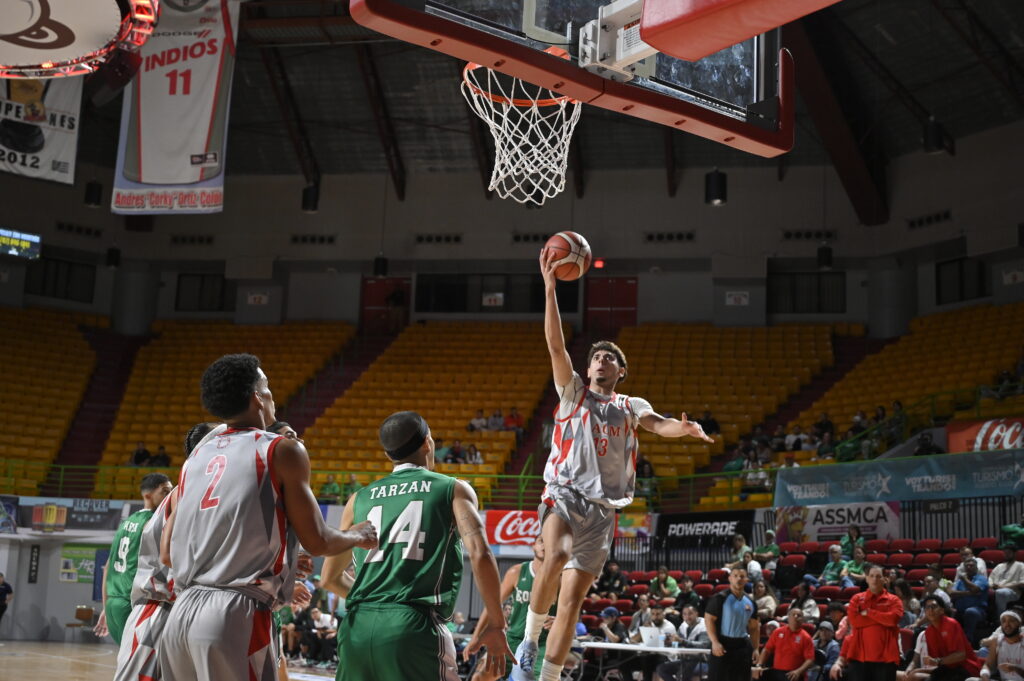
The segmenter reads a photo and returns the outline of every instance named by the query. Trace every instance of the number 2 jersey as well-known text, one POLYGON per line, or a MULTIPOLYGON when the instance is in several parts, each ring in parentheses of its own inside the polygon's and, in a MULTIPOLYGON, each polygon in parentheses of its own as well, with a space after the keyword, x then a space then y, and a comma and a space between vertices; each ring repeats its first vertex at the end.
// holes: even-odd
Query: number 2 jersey
POLYGON ((272 472, 273 451, 284 438, 258 429, 228 429, 197 447, 182 468, 178 488, 178 498, 171 540, 171 557, 175 591, 179 593, 194 585, 235 590, 272 607, 290 602, 293 588, 297 538, 286 519, 281 489, 272 472))
POLYGON ((142 530, 137 557, 137 569, 131 591, 131 604, 136 605, 152 600, 171 602, 174 600, 173 589, 173 580, 170 576, 170 569, 160 561, 160 541, 167 518, 170 514, 170 495, 168 495, 157 508, 142 530))
POLYGON ((590 390, 575 371, 567 386, 556 386, 560 400, 556 409, 551 451, 544 471, 544 482, 573 489, 587 499, 610 508, 620 508, 631 504, 634 495, 636 459, 638 446, 637 433, 640 418, 654 410, 646 399, 616 394, 605 396, 590 390))
POLYGON ((456 479, 412 464, 403 464, 396 467, 391 475, 370 484, 356 492, 353 525, 369 519, 378 530, 379 548, 371 550, 357 548, 353 550, 357 575, 346 602, 347 610, 354 610, 361 603, 405 604, 433 609, 442 618, 451 619, 460 585, 463 566, 463 551, 452 508, 456 479))
POLYGON ((106 576, 107 598, 118 598, 131 601, 132 587, 136 574, 140 543, 144 528, 154 512, 144 509, 134 513, 120 523, 112 543, 108 570, 106 576))

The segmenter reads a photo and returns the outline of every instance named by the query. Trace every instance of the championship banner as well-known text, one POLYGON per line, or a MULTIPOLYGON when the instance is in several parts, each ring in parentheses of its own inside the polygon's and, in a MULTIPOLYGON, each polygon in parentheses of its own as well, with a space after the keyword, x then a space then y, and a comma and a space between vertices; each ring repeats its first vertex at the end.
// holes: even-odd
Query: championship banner
POLYGON ((990 419, 986 421, 956 421, 948 423, 946 427, 949 452, 974 452, 998 450, 1019 449, 1024 448, 1024 417, 990 419))
POLYGON ((125 90, 111 212, 123 214, 187 214, 220 212, 223 207, 223 189, 229 106, 235 59, 235 40, 240 0, 163 0, 159 25, 140 51, 142 63, 136 76, 125 90))
POLYGON ((810 503, 824 505, 928 499, 951 499, 1013 495, 1024 495, 1024 449, 923 456, 902 459, 880 459, 853 465, 837 464, 826 467, 817 466, 778 470, 774 507, 798 506, 810 503))
POLYGON ((793 506, 776 509, 776 542, 823 542, 838 543, 841 537, 846 534, 850 525, 857 525, 866 539, 891 539, 900 537, 899 501, 879 503, 858 503, 833 506, 793 506))
POLYGON ((79 118, 83 79, 79 77, 40 80, 30 79, 0 79, 0 168, 12 174, 73 185, 79 125, 79 118))
POLYGON ((754 519, 754 510, 747 511, 724 511, 720 512, 661 514, 657 516, 655 536, 660 539, 671 540, 674 546, 693 545, 716 545, 727 546, 732 536, 738 533, 750 540, 754 519))

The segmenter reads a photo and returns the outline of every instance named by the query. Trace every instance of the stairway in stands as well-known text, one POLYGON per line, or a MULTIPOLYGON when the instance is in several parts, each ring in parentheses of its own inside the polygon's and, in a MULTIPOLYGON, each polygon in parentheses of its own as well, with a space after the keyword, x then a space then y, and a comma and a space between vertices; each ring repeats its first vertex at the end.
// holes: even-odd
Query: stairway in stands
MULTIPOLYGON (((79 327, 96 354, 96 365, 55 463, 67 466, 93 466, 99 462, 124 394, 136 355, 139 349, 148 343, 151 336, 133 337, 121 335, 107 329, 79 327)), ((87 496, 93 485, 93 472, 53 467, 41 487, 42 495, 87 496)), ((130 452, 125 452, 126 460, 130 452)))
POLYGON ((357 334, 300 390, 278 414, 278 418, 288 421, 297 432, 301 434, 339 397, 351 386, 354 382, 391 343, 398 336, 392 335, 365 335, 357 334))

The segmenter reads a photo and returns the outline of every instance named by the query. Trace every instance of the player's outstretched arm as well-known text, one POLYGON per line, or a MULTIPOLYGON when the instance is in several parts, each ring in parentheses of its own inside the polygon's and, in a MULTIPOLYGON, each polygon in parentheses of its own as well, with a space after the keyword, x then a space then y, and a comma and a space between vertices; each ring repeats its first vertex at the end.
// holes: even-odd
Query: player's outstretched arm
POLYGON ((650 412, 640 418, 640 425, 649 431, 663 437, 677 437, 690 436, 708 442, 715 442, 712 438, 705 433, 699 423, 688 420, 686 412, 682 413, 680 419, 670 418, 665 418, 654 412, 650 412))
POLYGON ((322 517, 319 506, 309 485, 310 475, 310 464, 308 455, 303 445, 295 440, 281 439, 277 443, 272 462, 273 472, 280 483, 285 509, 285 514, 304 548, 313 555, 334 555, 356 546, 369 549, 375 548, 378 544, 376 528, 367 520, 346 530, 336 530, 327 526, 322 517))
MULTIPOLYGON (((509 568, 503 576, 500 587, 500 602, 503 603, 511 597, 519 578, 523 564, 519 563, 509 568)), ((489 613, 491 611, 485 609, 478 620, 476 627, 477 630, 482 631, 486 629, 490 620, 489 613)), ((472 655, 466 648, 463 652, 464 660, 468 660, 472 655)))
MULTIPOLYGON (((353 582, 347 571, 352 561, 352 550, 350 548, 338 554, 328 557, 324 562, 321 572, 323 587, 343 598, 347 598, 353 582)), ((354 520, 354 504, 357 493, 350 496, 343 510, 343 514, 339 526, 339 530, 344 532, 351 528, 354 520)))
POLYGON ((551 359, 554 381, 557 386, 563 386, 568 385, 572 378, 572 370, 571 359, 566 348, 556 295, 555 258, 554 253, 546 249, 541 249, 540 260, 540 267, 545 286, 545 318, 544 323, 545 335, 551 359))
POLYGON ((467 483, 461 480, 456 482, 452 506, 458 530, 469 558, 472 570, 487 613, 487 627, 477 626, 467 648, 470 654, 485 646, 488 651, 487 671, 492 674, 501 674, 504 670, 506 657, 514 659, 513 653, 509 648, 505 634, 507 627, 500 597, 500 580, 495 559, 486 540, 484 528, 479 515, 475 490, 467 483))

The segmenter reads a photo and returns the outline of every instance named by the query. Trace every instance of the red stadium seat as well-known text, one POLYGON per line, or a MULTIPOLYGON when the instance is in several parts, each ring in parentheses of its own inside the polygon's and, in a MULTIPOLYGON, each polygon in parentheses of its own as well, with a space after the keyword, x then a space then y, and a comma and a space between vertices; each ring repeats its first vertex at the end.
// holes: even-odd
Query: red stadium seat
POLYGON ((977 555, 986 561, 987 565, 990 569, 1004 560, 1005 556, 1004 552, 1002 550, 989 549, 983 550, 977 555))
POLYGON ((775 616, 780 617, 786 616, 790 606, 790 602, 785 602, 779 604, 775 612, 775 616))
POLYGON ((633 598, 641 594, 647 594, 649 591, 649 586, 645 584, 635 584, 628 587, 626 591, 626 594, 633 598))
POLYGON ((944 540, 941 549, 943 551, 959 551, 963 546, 968 546, 970 542, 967 538, 949 538, 944 540))
POLYGON ((841 587, 832 585, 819 586, 814 593, 814 598, 820 602, 824 600, 825 601, 835 600, 839 598, 842 590, 841 587))
POLYGON ((598 601, 589 599, 585 599, 582 605, 582 611, 586 613, 600 613, 602 609, 598 601))
POLYGON ((669 576, 678 581, 682 579, 684 572, 680 570, 669 570, 668 573, 669 576))
POLYGON ((883 553, 871 553, 866 556, 867 562, 879 565, 884 565, 887 558, 887 555, 883 553))
POLYGON ((921 552, 940 552, 942 545, 942 541, 937 539, 919 539, 915 545, 915 550, 921 552))
MULTIPOLYGON (((813 636, 815 632, 816 628, 814 624, 806 622, 801 626, 808 634, 813 636)), ((823 619, 827 614, 823 612, 821 616, 823 619)))
POLYGON ((714 593, 718 593, 726 590, 730 588, 730 584, 719 584, 714 587, 714 593))
POLYGON ((939 562, 942 556, 938 553, 925 552, 923 553, 919 553, 915 555, 912 564, 915 566, 926 566, 930 564, 939 562))
POLYGON ((864 548, 867 553, 875 553, 884 552, 888 549, 889 543, 889 539, 874 539, 865 541, 864 548))
POLYGON ((645 583, 649 581, 646 577, 647 572, 643 571, 633 571, 627 574, 631 582, 636 583, 645 583))
POLYGON ((825 620, 828 616, 828 604, 819 604, 818 609, 819 607, 819 620, 825 620))
POLYGON ((907 553, 892 553, 887 558, 885 564, 888 567, 905 567, 913 564, 914 558, 913 554, 907 553))
POLYGON ((631 623, 631 619, 632 619, 630 615, 623 615, 619 617, 619 620, 623 625, 627 630, 631 623))
POLYGON ((911 590, 915 598, 921 599, 924 594, 924 586, 910 586, 911 590))
POLYGON ((923 581, 924 577, 928 574, 928 570, 924 568, 916 568, 910 570, 906 573, 905 578, 908 582, 915 583, 919 583, 923 581))
POLYGON ((905 553, 914 550, 916 542, 912 539, 894 539, 890 541, 888 551, 892 553, 905 553))
POLYGON ((762 570, 762 579, 767 583, 771 583, 772 581, 773 572, 770 570, 762 570))
POLYGON ((780 553, 784 555, 796 551, 799 544, 796 542, 783 542, 779 544, 780 553))
POLYGON ((708 571, 707 576, 707 582, 714 584, 718 584, 727 580, 729 572, 724 569, 713 569, 708 571))
POLYGON ((660 599, 661 606, 668 607, 674 605, 675 599, 668 597, 660 599))
POLYGON ((974 552, 977 553, 984 550, 997 549, 999 543, 997 538, 991 537, 975 538, 971 543, 971 547, 974 552))
POLYGON ((848 601, 855 595, 861 591, 861 588, 856 586, 849 587, 844 587, 840 595, 840 600, 845 602, 848 601))
POLYGON ((651 571, 646 571, 644 574, 644 581, 648 583, 654 579, 658 575, 656 570, 651 571))
POLYGON ((940 562, 941 566, 954 566, 959 565, 962 561, 961 557, 959 553, 948 553, 943 555, 940 562))
POLYGON ((1018 550, 1016 554, 1016 560, 1019 561, 1024 561, 1024 550, 1018 550))
POLYGON ((907 651, 913 650, 915 633, 914 631, 906 628, 900 628, 900 637, 901 649, 907 651))
POLYGON ((600 598, 595 601, 598 611, 602 610, 613 605, 613 601, 609 599, 605 598, 600 598))
POLYGON ((703 583, 701 584, 696 584, 694 587, 694 591, 702 598, 706 600, 708 598, 714 593, 714 585, 703 583))
POLYGON ((585 614, 581 616, 581 620, 586 628, 589 630, 595 629, 599 626, 600 622, 600 618, 594 615, 585 614))
POLYGON ((684 573, 696 584, 700 582, 703 578, 703 572, 700 570, 689 570, 684 573))
POLYGON ((956 577, 956 567, 944 567, 942 570, 944 579, 954 580, 956 577))
POLYGON ((630 613, 634 611, 635 607, 633 601, 628 599, 617 599, 613 604, 614 607, 618 609, 622 613, 630 613))
POLYGON ((793 566, 803 570, 806 566, 807 559, 806 555, 800 554, 791 554, 782 558, 779 563, 779 567, 788 566, 793 566))
POLYGON ((809 541, 807 542, 803 542, 798 545, 796 551, 802 553, 814 553, 823 550, 819 542, 813 541, 809 541))

